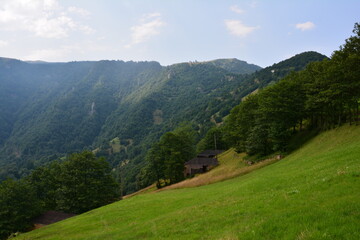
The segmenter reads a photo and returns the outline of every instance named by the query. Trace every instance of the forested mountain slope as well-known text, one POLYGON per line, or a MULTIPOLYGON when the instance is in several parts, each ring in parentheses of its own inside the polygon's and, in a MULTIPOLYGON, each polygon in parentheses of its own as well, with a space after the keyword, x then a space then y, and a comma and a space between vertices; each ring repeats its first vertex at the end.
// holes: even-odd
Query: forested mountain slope
POLYGON ((295 56, 265 68, 250 75, 245 82, 236 89, 235 93, 243 97, 253 92, 260 88, 263 88, 267 86, 275 83, 284 77, 292 71, 299 71, 304 69, 310 62, 321 61, 328 58, 323 55, 312 51, 299 54, 295 55, 295 56))
POLYGON ((137 188, 136 176, 145 164, 145 149, 149 149, 154 142, 158 141, 161 135, 176 128, 181 122, 186 121, 192 123, 200 138, 210 127, 222 122, 224 117, 228 115, 231 109, 240 102, 242 98, 255 89, 265 86, 269 83, 277 81, 291 71, 305 68, 307 59, 311 62, 323 60, 325 56, 314 52, 302 53, 290 59, 290 64, 285 61, 266 69, 266 73, 261 70, 249 75, 241 75, 227 72, 223 67, 214 67, 213 62, 195 63, 185 63, 177 64, 167 67, 161 78, 157 80, 156 84, 148 83, 127 97, 123 106, 120 106, 108 120, 98 140, 107 140, 96 144, 100 146, 101 152, 115 167, 122 162, 119 172, 125 185, 124 193, 130 192, 137 188), (109 143, 109 139, 120 141, 120 147, 116 150, 116 144, 109 143), (274 75, 270 69, 277 69, 279 74, 274 75), (108 155, 109 149, 117 151, 108 155), (141 98, 138 96, 146 96, 141 98))
POLYGON ((99 133, 109 114, 116 109, 118 104, 122 99, 147 81, 159 74, 163 68, 160 64, 153 62, 143 62, 139 63, 116 61, 82 62, 44 64, 30 64, 10 59, 0 66, 8 71, 0 71, 4 75, 1 79, 1 84, 5 87, 1 87, 4 108, 1 108, 2 116, 9 116, 5 121, 12 120, 13 124, 7 127, 8 136, 4 136, 1 154, 1 163, 12 164, 15 169, 9 174, 19 178, 22 173, 21 169, 25 170, 68 153, 81 150, 85 148, 90 148, 95 138, 99 133), (13 100, 16 104, 14 109, 11 103, 12 99, 20 99, 21 101, 13 100), (5 111, 12 112, 12 115, 7 115, 5 111))
POLYGON ((235 59, 176 64, 165 67, 156 62, 134 62, 112 61, 57 63, 30 63, 9 59, 0 58, 0 164, 1 168, 0 179, 8 176, 18 178, 25 175, 32 169, 47 162, 64 156, 69 153, 86 149, 94 150, 99 156, 105 156, 112 165, 119 173, 119 178, 123 183, 126 193, 136 189, 136 176, 144 163, 144 157, 147 150, 164 132, 173 130, 180 123, 186 121, 194 125, 200 137, 214 124, 220 124, 231 108, 238 104, 242 98, 256 89, 278 80, 291 71, 303 69, 309 62, 321 60, 326 56, 313 52, 308 52, 251 74, 239 74, 239 72, 250 73, 260 68, 235 59), (245 70, 237 71, 240 67, 245 70))

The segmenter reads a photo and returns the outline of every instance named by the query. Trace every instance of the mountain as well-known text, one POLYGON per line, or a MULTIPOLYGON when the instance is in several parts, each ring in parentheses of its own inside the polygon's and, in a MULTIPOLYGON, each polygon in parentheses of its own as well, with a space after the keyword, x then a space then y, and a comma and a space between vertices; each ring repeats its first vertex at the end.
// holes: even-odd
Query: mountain
POLYGON ((138 63, 118 61, 81 62, 44 64, 28 63, 12 60, 1 65, 2 74, 1 81, 1 88, 4 108, 0 110, 2 116, 7 116, 1 121, 13 123, 6 125, 6 135, 2 136, 1 163, 15 165, 14 177, 18 177, 23 173, 16 168, 30 169, 34 166, 40 165, 70 152, 79 151, 85 148, 90 148, 94 139, 99 133, 109 114, 116 109, 117 105, 122 99, 147 81, 161 72, 163 67, 159 63, 151 62, 142 62, 138 63), (16 107, 12 107, 13 101, 16 107))
POLYGON ((0 58, 0 178, 11 177, 19 178, 26 175, 33 168, 62 157, 69 153, 86 149, 94 150, 98 156, 104 156, 118 172, 123 183, 125 193, 136 190, 136 176, 145 163, 144 158, 147 150, 164 133, 172 130, 185 121, 191 123, 199 133, 199 137, 203 136, 210 127, 216 124, 221 124, 222 120, 241 99, 255 90, 277 81, 291 71, 303 69, 309 62, 322 60, 326 56, 313 52, 307 52, 261 70, 257 66, 249 65, 242 61, 231 59, 224 59, 207 62, 180 63, 165 67, 156 62, 133 62, 111 61, 54 63, 23 62, 19 60, 0 58), (248 74, 238 74, 243 71, 248 74))
POLYGON ((234 94, 244 97, 251 93, 267 86, 273 84, 277 82, 288 74, 293 71, 298 71, 302 70, 311 62, 321 61, 329 58, 317 52, 310 51, 308 52, 300 53, 290 58, 265 68, 250 75, 248 77, 235 91, 234 89, 234 94))
POLYGON ((212 61, 204 62, 222 68, 228 71, 233 73, 244 74, 250 74, 256 71, 261 70, 261 67, 258 66, 253 64, 249 64, 245 61, 242 61, 235 58, 230 58, 232 59, 217 59, 212 61))

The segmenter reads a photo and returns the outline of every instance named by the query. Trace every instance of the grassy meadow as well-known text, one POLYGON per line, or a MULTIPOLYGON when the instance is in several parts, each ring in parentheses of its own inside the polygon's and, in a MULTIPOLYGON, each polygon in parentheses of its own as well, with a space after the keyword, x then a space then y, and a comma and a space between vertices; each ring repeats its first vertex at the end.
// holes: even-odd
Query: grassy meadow
POLYGON ((213 170, 211 177, 220 182, 197 187, 191 184, 179 189, 169 189, 154 193, 140 194, 86 213, 70 219, 21 235, 15 239, 159 239, 300 239, 360 239, 360 127, 345 126, 321 134, 311 140, 302 147, 285 158, 270 165, 260 167, 247 172, 241 172, 244 167, 240 157, 228 157, 228 166, 234 166, 232 170, 221 172, 221 165, 213 170), (224 180, 221 175, 233 177, 229 180, 224 180), (239 171, 232 176, 232 172, 239 171))

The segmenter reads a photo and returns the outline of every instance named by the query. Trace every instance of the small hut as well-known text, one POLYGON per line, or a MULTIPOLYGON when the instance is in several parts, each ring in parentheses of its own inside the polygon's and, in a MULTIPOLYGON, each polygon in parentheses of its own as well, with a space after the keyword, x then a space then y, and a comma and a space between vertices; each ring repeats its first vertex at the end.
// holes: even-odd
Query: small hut
POLYGON ((200 153, 194 158, 190 160, 185 163, 185 169, 184 173, 185 177, 193 176, 193 175, 206 172, 219 164, 217 159, 217 155, 223 152, 222 150, 207 150, 205 151, 200 153))

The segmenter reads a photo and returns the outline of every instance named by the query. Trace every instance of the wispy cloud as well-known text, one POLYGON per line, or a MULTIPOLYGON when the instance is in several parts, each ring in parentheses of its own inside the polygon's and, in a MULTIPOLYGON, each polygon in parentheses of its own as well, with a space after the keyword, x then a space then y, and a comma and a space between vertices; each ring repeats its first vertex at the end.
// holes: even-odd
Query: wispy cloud
POLYGON ((66 57, 67 55, 71 53, 70 49, 65 47, 59 47, 61 48, 51 49, 42 49, 36 50, 32 52, 28 55, 24 57, 24 60, 35 60, 54 61, 58 61, 58 59, 62 59, 66 57))
POLYGON ((314 28, 315 28, 315 24, 313 22, 307 21, 309 22, 301 23, 296 24, 296 28, 302 30, 300 31, 305 31, 310 30, 314 28))
POLYGON ((255 30, 259 28, 260 27, 255 27, 247 26, 240 21, 238 20, 225 20, 225 24, 230 34, 240 37, 245 37, 249 34, 253 32, 255 30))
POLYGON ((252 8, 257 8, 258 4, 258 2, 254 0, 248 5, 252 8))
POLYGON ((81 15, 85 15, 90 14, 86 10, 74 7, 70 7, 66 10, 59 4, 57 0, 38 0, 34 1, 22 0, 2 0, 0 8, 0 30, 11 31, 27 31, 32 33, 37 36, 45 38, 63 38, 68 36, 73 31, 78 31, 87 34, 94 32, 92 28, 79 22, 74 20, 69 14, 75 12, 81 15))
POLYGON ((140 23, 137 25, 131 27, 131 43, 125 46, 126 47, 128 48, 136 44, 138 44, 144 42, 148 40, 152 37, 159 34, 160 32, 160 28, 166 24, 161 18, 161 14, 159 13, 152 13, 145 15, 140 19, 140 23))
POLYGON ((69 8, 67 9, 69 13, 75 13, 81 16, 86 17, 90 15, 91 13, 87 10, 85 9, 72 6, 71 7, 67 7, 69 8))
POLYGON ((68 45, 57 46, 56 48, 45 48, 37 49, 33 50, 26 55, 20 58, 26 60, 40 60, 53 62, 56 61, 73 60, 73 56, 75 55, 80 59, 86 56, 86 60, 88 60, 89 53, 91 53, 95 56, 99 56, 98 54, 105 52, 111 51, 114 49, 107 45, 103 45, 97 41, 88 40, 89 41, 68 45))
POLYGON ((8 42, 6 41, 0 40, 0 47, 4 47, 8 45, 8 42))
POLYGON ((232 5, 230 8, 230 10, 234 12, 239 14, 243 14, 245 11, 237 6, 238 5, 232 5))

